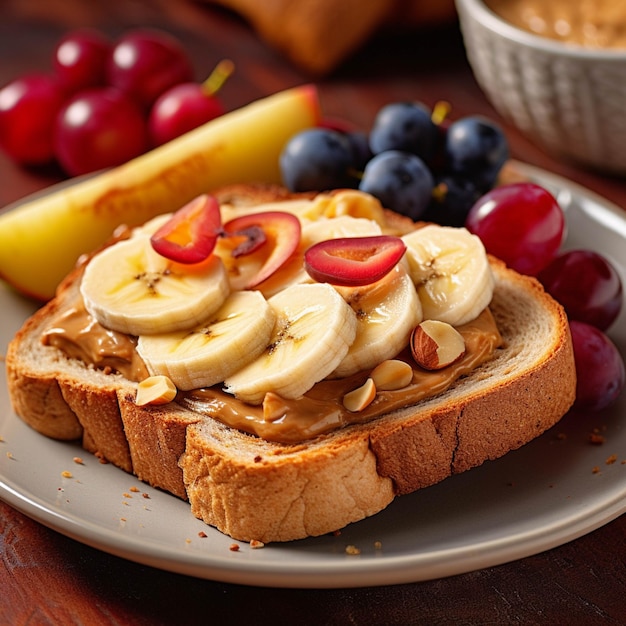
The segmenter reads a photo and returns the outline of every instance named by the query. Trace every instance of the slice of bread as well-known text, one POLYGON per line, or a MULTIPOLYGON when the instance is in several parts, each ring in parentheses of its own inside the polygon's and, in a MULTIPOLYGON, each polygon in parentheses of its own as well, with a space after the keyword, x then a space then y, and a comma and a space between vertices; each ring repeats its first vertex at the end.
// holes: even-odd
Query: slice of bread
MULTIPOLYGON (((47 436, 65 440, 82 439, 83 447, 152 485, 189 501, 194 515, 238 540, 285 541, 332 532, 384 509, 397 495, 407 494, 498 457, 529 442, 555 424, 573 404, 576 385, 572 346, 567 319, 562 309, 533 278, 522 276, 491 258, 496 284, 491 310, 504 341, 490 360, 437 396, 361 425, 353 425, 296 445, 270 442, 234 429, 175 403, 142 407, 135 405, 136 384, 116 373, 95 369, 41 342, 41 334, 55 315, 73 305, 83 269, 79 266, 60 286, 56 297, 26 321, 9 346, 6 359, 8 387, 15 412, 30 426, 47 436)), ((220 199, 250 204, 291 197, 282 190, 234 187, 220 193, 220 199)))

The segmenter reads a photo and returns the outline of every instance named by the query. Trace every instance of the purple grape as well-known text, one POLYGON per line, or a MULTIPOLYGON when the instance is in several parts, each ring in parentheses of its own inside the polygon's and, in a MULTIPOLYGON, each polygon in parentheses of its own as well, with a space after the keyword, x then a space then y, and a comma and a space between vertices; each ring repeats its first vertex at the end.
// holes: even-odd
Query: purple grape
POLYGON ((563 305, 570 319, 589 323, 604 331, 612 324, 619 314, 622 306, 623 292, 621 280, 615 268, 599 253, 589 250, 573 250, 560 254, 537 277, 551 295, 563 305))
POLYGON ((353 165, 356 171, 362 172, 366 165, 373 155, 369 146, 368 138, 367 134, 361 131, 351 131, 346 133, 346 136, 351 145, 353 156, 353 165))

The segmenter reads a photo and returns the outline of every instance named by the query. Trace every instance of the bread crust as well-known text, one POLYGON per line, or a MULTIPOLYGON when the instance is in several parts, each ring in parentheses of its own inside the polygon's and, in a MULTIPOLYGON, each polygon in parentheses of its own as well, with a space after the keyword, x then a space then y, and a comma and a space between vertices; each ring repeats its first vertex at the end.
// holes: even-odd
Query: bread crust
MULTIPOLYGON (((505 342, 494 358, 438 396, 361 425, 354 425, 296 445, 268 442, 172 403, 158 407, 139 407, 133 402, 137 385, 117 374, 102 372, 66 356, 58 349, 40 344, 41 332, 52 315, 72 300, 82 274, 79 266, 60 286, 56 297, 28 319, 8 347, 6 364, 9 393, 15 412, 31 427, 49 437, 68 440, 81 439, 84 447, 152 485, 189 501, 193 515, 238 540, 285 541, 327 533, 374 514, 386 507, 396 496, 409 493, 496 458, 532 440, 558 422, 574 401, 576 381, 571 339, 566 314, 535 279, 519 275, 494 258, 490 260, 497 280, 491 309, 505 342)), ((217 193, 221 201, 250 203, 292 198, 282 188, 235 186, 217 193)), ((408 229, 406 218, 389 214, 395 228, 408 229)))

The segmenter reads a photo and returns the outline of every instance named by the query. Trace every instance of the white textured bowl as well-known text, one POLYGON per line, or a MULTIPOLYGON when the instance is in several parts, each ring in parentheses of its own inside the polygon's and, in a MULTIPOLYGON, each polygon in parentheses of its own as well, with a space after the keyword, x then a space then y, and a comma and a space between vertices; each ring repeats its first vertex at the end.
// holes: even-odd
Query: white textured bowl
POLYGON ((478 82, 495 108, 535 142, 554 153, 568 156, 585 165, 611 173, 626 175, 626 50, 589 50, 579 46, 568 45, 526 32, 507 23, 486 7, 482 0, 455 0, 468 58, 478 82))

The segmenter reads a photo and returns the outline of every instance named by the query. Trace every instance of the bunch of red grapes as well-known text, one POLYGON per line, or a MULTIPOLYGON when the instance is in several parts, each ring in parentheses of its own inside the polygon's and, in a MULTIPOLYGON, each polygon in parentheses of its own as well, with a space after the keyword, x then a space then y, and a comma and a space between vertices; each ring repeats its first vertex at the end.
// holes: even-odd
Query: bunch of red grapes
POLYGON ((621 312, 623 301, 623 288, 619 273, 611 262, 598 252, 586 249, 560 250, 565 232, 565 219, 561 208, 555 198, 545 189, 531 182, 522 182, 499 187, 486 194, 470 209, 466 222, 467 228, 479 236, 489 252, 499 257, 516 270, 536 277, 556 300, 562 304, 568 316, 572 335, 578 381, 575 408, 590 411, 602 410, 613 404, 625 386, 626 376, 624 361, 618 349, 606 334, 621 312))
POLYGON ((121 164, 224 113, 222 105, 215 95, 221 81, 195 83, 192 64, 182 44, 174 37, 160 30, 138 28, 130 30, 114 41, 94 30, 82 29, 70 32, 58 43, 52 56, 52 71, 32 73, 17 78, 0 90, 0 147, 17 163, 28 166, 45 165, 56 161, 68 175, 74 176, 121 164))

